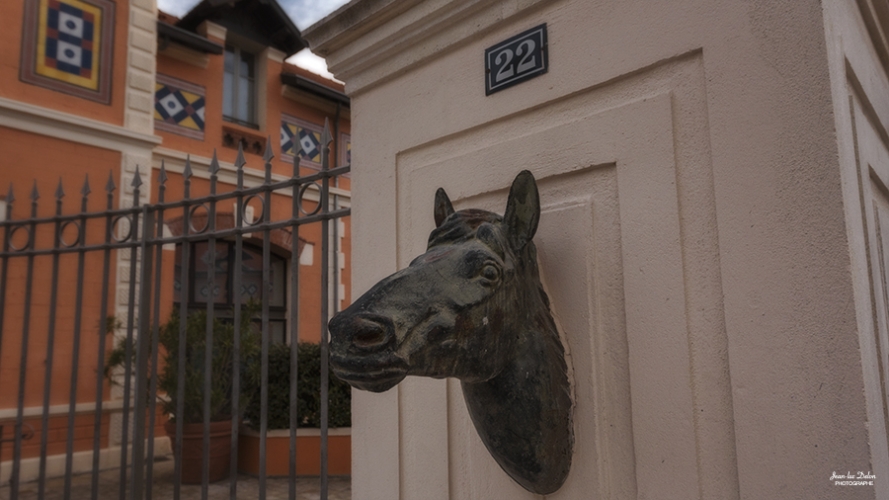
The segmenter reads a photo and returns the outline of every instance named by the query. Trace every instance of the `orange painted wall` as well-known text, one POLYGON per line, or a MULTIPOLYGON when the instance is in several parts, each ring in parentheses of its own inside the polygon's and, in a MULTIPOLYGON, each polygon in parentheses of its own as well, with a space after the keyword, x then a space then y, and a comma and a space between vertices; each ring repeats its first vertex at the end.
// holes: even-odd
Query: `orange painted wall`
MULTIPOLYGON (((200 140, 156 129, 155 134, 163 137, 163 147, 183 151, 195 155, 211 157, 214 147, 219 149, 219 160, 234 162, 236 152, 223 152, 221 148, 222 140, 222 117, 223 81, 224 59, 223 55, 208 55, 208 67, 203 68, 168 57, 159 52, 157 59, 157 73, 176 78, 205 87, 205 94, 204 139, 200 140)), ((262 164, 259 156, 249 155, 248 162, 254 165, 262 164)), ((212 41, 222 43, 220 39, 211 38, 212 41)))
MULTIPOLYGON (((94 402, 98 358, 105 358, 113 343, 107 335, 105 352, 98 352, 99 339, 104 333, 101 302, 103 250, 86 253, 83 291, 76 290, 77 254, 65 254, 59 257, 53 357, 47 361, 53 256, 39 256, 34 259, 29 333, 25 371, 24 407, 42 406, 44 395, 44 374, 48 362, 51 369, 50 405, 68 404, 71 384, 75 299, 79 292, 83 298, 79 362, 77 367, 76 402, 94 402)), ((14 219, 30 217, 30 191, 35 179, 40 193, 37 216, 48 217, 55 213, 56 203, 53 195, 61 178, 66 194, 62 201, 62 213, 69 214, 80 211, 80 190, 87 174, 92 189, 87 208, 91 213, 105 210, 107 201, 104 187, 110 171, 119 187, 112 199, 112 206, 117 207, 122 190, 120 178, 121 153, 46 136, 0 127, 0 197, 5 194, 10 183, 15 186, 14 219)), ((128 3, 117 2, 111 104, 106 105, 29 84, 18 80, 22 23, 12 21, 0 34, 0 44, 8 50, 0 51, 0 96, 114 124, 123 124, 128 3)), ((221 160, 233 162, 237 151, 222 147, 222 56, 211 56, 208 68, 202 69, 159 55, 157 72, 205 86, 207 103, 205 139, 200 141, 158 130, 165 147, 208 157, 216 147, 221 160)), ((27 273, 27 258, 10 258, 0 344, 0 411, 17 407, 27 273)), ((324 123, 324 113, 281 96, 280 63, 268 61, 267 118, 260 131, 271 138, 274 153, 273 172, 290 176, 291 164, 280 159, 279 131, 282 112, 320 125, 324 123)), ((317 342, 320 338, 321 227, 317 223, 300 228, 300 237, 314 245, 314 265, 300 267, 300 339, 317 342)), ((168 316, 172 304, 173 252, 163 252, 162 319, 168 316)), ((49 454, 63 452, 67 431, 67 417, 51 417, 49 424, 49 454)), ((75 451, 92 447, 92 414, 75 418, 75 451)), ((272 197, 272 220, 290 218, 292 200, 287 192, 272 197)), ((96 245, 104 240, 104 219, 90 219, 86 225, 86 242, 96 245)), ((350 224, 347 218, 344 242, 347 266, 340 281, 347 285, 343 304, 348 304, 350 275, 350 224)), ((114 314, 116 253, 111 251, 107 314, 114 314)), ((53 246, 53 224, 43 226, 35 233, 38 248, 53 246)), ((167 186, 167 201, 182 196, 182 177, 171 173, 167 186)), ((22 19, 23 1, 5 5, 7 19, 22 19)), ((208 194, 208 181, 193 178, 192 197, 208 194)), ((39 449, 39 437, 25 443, 24 456, 33 456, 39 449)), ((103 415, 101 444, 107 446, 108 414, 103 415)), ((261 168, 261 157, 247 153, 250 167, 261 168)), ((339 133, 350 133, 348 119, 340 120, 339 133)), ((40 418, 27 420, 40 435, 40 418)), ((110 390, 106 379, 101 397, 108 401, 110 390)), ((349 178, 339 180, 339 187, 349 189, 349 178)), ((9 458, 10 447, 4 447, 1 461, 9 458)), ((330 157, 336 165, 339 155, 333 150, 330 157)), ((302 175, 314 173, 313 169, 303 167, 302 175)), ((64 234, 72 238, 73 225, 64 234)), ((220 184, 220 191, 234 188, 220 184)))
MULTIPOLYGON (((48 418, 47 430, 47 456, 66 454, 69 424, 67 415, 48 418)), ((91 413, 77 414, 73 420, 73 452, 93 450, 95 415, 91 413)), ((34 433, 32 438, 22 441, 22 458, 40 457, 42 430, 42 419, 38 417, 25 419, 24 423, 32 428, 34 433)), ((100 449, 109 447, 108 431, 110 427, 110 413, 104 410, 100 424, 100 449)), ((163 426, 167 419, 158 409, 155 424, 154 436, 158 437, 166 435, 163 426)), ((12 460, 14 450, 11 442, 5 443, 0 453, 0 461, 12 460)), ((7 434, 3 438, 9 438, 11 434, 7 434)))
MULTIPOLYGON (((37 213, 41 218, 53 215, 56 209, 55 191, 61 178, 66 194, 62 201, 62 210, 64 214, 79 213, 81 198, 80 191, 87 173, 93 191, 88 201, 88 211, 104 211, 107 201, 103 188, 111 170, 118 184, 120 153, 6 128, 0 128, 0 158, 4 159, 0 169, 0 185, 4 194, 11 182, 15 187, 13 218, 21 219, 30 215, 30 192, 36 178, 40 196, 37 213)), ((4 311, 3 331, 0 361, 0 409, 15 407, 17 401, 28 261, 23 256, 9 259, 9 273, 4 311)), ((25 398, 25 406, 42 405, 45 358, 46 360, 52 278, 52 256, 39 256, 34 258, 25 398)), ((77 255, 64 253, 59 259, 58 288, 51 397, 50 404, 66 404, 68 400, 72 361, 77 255)), ((95 373, 98 356, 98 336, 102 334, 100 326, 101 287, 103 251, 87 253, 84 280, 78 391, 78 402, 95 401, 95 373)), ((104 219, 90 219, 86 225, 87 242, 91 244, 104 242, 104 219)), ((53 248, 53 225, 42 224, 36 235, 36 248, 53 248)), ((73 226, 63 233, 70 241, 76 236, 73 226)), ((109 291, 108 312, 113 312, 113 291, 109 291)), ((11 239, 16 242, 27 233, 19 230, 11 239)), ((110 279, 114 281, 113 251, 110 279)))
POLYGON ((24 4, 23 0, 3 2, 4 29, 0 30, 0 47, 4 47, 0 54, 0 97, 11 99, 122 126, 124 118, 124 96, 125 92, 129 9, 129 2, 115 2, 115 12, 111 96, 111 104, 104 104, 81 98, 71 96, 62 92, 19 81, 24 4))
MULTIPOLYGON (((234 162, 237 153, 235 149, 222 146, 223 126, 271 138, 272 149, 275 157, 272 161, 272 173, 290 176, 292 172, 292 162, 281 160, 280 139, 281 114, 287 114, 321 126, 327 117, 333 134, 335 116, 282 96, 283 85, 279 77, 285 65, 271 60, 266 61, 266 121, 256 130, 224 121, 222 115, 224 55, 209 55, 207 68, 203 68, 168 57, 160 53, 157 59, 157 73, 203 86, 205 90, 204 140, 196 139, 157 129, 155 133, 163 137, 163 147, 194 155, 209 157, 215 152, 221 161, 234 162)), ((321 321, 320 317, 321 249, 321 224, 301 226, 299 236, 314 245, 313 266, 299 266, 300 291, 299 320, 300 340, 320 342, 321 321)), ((345 237, 342 241, 346 259, 346 267, 339 282, 345 283, 345 297, 340 297, 342 308, 350 301, 351 224, 347 217, 345 221, 345 237)), ((288 192, 273 196, 272 221, 291 217, 292 202, 288 192)), ((183 195, 181 175, 168 174, 166 198, 172 200, 178 199, 183 195)), ((192 177, 191 197, 209 194, 209 181, 192 177)), ((245 156, 248 168, 263 170, 263 161, 261 156, 246 151, 245 156)), ((337 135, 350 134, 350 122, 341 116, 337 135)), ((337 186, 346 190, 350 189, 350 177, 340 177, 337 186)), ((339 156, 332 143, 330 156, 332 165, 338 165, 339 156)), ((313 175, 317 170, 303 165, 301 175, 313 175)), ((221 192, 235 188, 220 183, 217 190, 221 192)), ((228 208, 217 208, 220 213, 232 211, 227 202, 228 208)), ((220 44, 225 40, 210 38, 220 44)), ((307 201, 306 208, 311 209, 312 203, 307 201)), ((295 71, 288 64, 287 71, 295 71)), ((258 206, 255 213, 261 213, 258 206)))
MULTIPOLYGON (((96 401, 96 375, 100 356, 104 360, 112 346, 112 337, 105 334, 101 315, 103 250, 86 252, 83 289, 79 291, 76 286, 78 254, 63 254, 59 256, 54 338, 52 359, 47 363, 52 282, 53 257, 48 255, 33 258, 32 285, 26 363, 25 368, 24 407, 39 407, 43 405, 46 367, 51 366, 50 405, 68 405, 73 371, 74 332, 76 296, 82 294, 80 349, 77 365, 76 402, 87 403, 96 401), (105 352, 99 352, 101 335, 106 337, 105 352)), ((35 181, 40 195, 36 214, 40 217, 49 217, 56 213, 57 200, 54 195, 60 179, 66 194, 62 199, 62 214, 80 213, 82 197, 80 191, 88 174, 92 193, 88 197, 87 212, 99 212, 106 209, 108 201, 104 188, 110 171, 119 186, 120 153, 50 137, 0 127, 0 190, 5 194, 10 183, 15 187, 12 220, 31 216, 30 194, 35 181)), ((15 409, 18 401, 28 266, 28 259, 24 257, 9 258, 6 297, 2 305, 4 312, 0 355, 0 410, 15 409)), ((67 437, 67 416, 50 417, 47 440, 49 454, 63 453, 67 437)), ((92 413, 76 416, 74 424, 75 451, 91 449, 93 437, 92 413)), ((104 243, 106 219, 102 218, 88 218, 85 227, 86 243, 90 245, 104 243)), ((35 437, 23 443, 23 457, 36 456, 40 451, 41 418, 25 419, 35 429, 35 437)), ((53 247, 54 223, 41 223, 36 232, 36 248, 43 249, 53 247)), ((115 289, 111 285, 106 298, 107 314, 113 314, 115 289)), ((113 250, 110 254, 109 283, 115 283, 116 255, 113 250)), ((102 419, 101 446, 107 447, 108 413, 102 419)), ((61 233, 72 243, 77 237, 76 225, 71 225, 61 233)), ((21 243, 27 232, 19 229, 10 240, 17 244, 21 243)), ((109 400, 109 385, 106 379, 103 383, 102 400, 109 400)), ((112 206, 117 207, 121 189, 112 195, 112 206)), ((11 445, 3 448, 3 460, 10 459, 11 445)))
MULTIPOLYGON (((271 138, 272 151, 275 157, 272 163, 274 173, 288 176, 292 174, 292 162, 282 160, 279 138, 282 114, 287 114, 321 126, 327 117, 333 134, 335 116, 326 114, 313 107, 302 104, 282 96, 283 85, 280 80, 283 64, 270 60, 267 65, 266 86, 266 121, 260 124, 258 130, 224 121, 222 116, 224 55, 210 55, 207 68, 203 68, 168 57, 160 53, 157 58, 157 72, 205 87, 205 127, 203 141, 161 130, 154 131, 163 138, 163 147, 203 156, 210 157, 216 149, 219 160, 233 163, 237 153, 236 149, 222 147, 223 125, 238 130, 271 138)), ((246 151, 245 157, 250 168, 261 169, 263 164, 261 156, 246 151)), ((339 133, 350 134, 350 121, 341 117, 339 125, 339 133)), ((339 157, 333 144, 331 150, 331 164, 335 166, 339 157)), ((302 176, 317 172, 311 168, 302 168, 302 176)), ((344 178, 341 182, 341 187, 348 189, 349 178, 344 178)), ((222 39, 210 39, 223 44, 222 39)))
MULTIPOLYGON (((48 422, 47 435, 47 455, 65 454, 67 444, 68 428, 68 421, 67 416, 50 418, 48 422)), ((82 414, 75 417, 73 424, 73 448, 75 452, 92 449, 94 434, 94 414, 82 414)), ((40 438, 42 431, 42 422, 40 418, 25 419, 25 423, 31 426, 34 432, 34 438, 22 441, 22 458, 36 457, 40 455, 40 438)), ((1 461, 11 460, 13 455, 13 448, 12 443, 5 443, 0 456, 1 461)), ((107 432, 101 432, 100 437, 100 449, 108 446, 107 432)), ((109 413, 102 416, 101 425, 102 429, 107 430, 110 422, 109 413)))

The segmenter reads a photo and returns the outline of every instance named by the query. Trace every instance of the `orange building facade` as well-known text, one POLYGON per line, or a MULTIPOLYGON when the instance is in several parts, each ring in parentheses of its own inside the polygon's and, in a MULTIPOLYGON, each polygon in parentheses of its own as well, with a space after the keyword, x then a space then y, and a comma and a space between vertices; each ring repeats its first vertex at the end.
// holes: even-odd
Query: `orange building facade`
MULTIPOLYGON (((16 0, 4 6, 9 26, 0 36, 0 142, 0 221, 124 208, 158 201, 160 168, 166 170, 165 201, 184 197, 186 162, 191 165, 190 197, 210 194, 210 162, 215 153, 219 163, 217 193, 237 188, 236 156, 240 145, 245 155, 244 187, 258 186, 267 180, 262 153, 271 148, 271 182, 292 178, 297 157, 301 176, 321 170, 321 134, 326 121, 332 134, 330 166, 350 164, 350 105, 341 85, 284 62, 306 45, 298 30, 277 4, 243 0, 216 7, 205 0, 181 20, 158 12, 154 0, 16 0), (136 199, 133 184, 137 171, 141 181, 136 199)), ((122 438, 122 388, 106 381, 97 392, 97 375, 121 328, 107 336, 102 311, 125 325, 132 306, 129 251, 111 251, 109 273, 102 274, 102 252, 85 253, 82 280, 76 253, 6 258, 0 325, 0 439, 9 438, 20 415, 35 435, 21 442, 20 480, 35 479, 43 461, 49 475, 64 473, 66 448, 72 446, 74 472, 91 470, 95 439, 99 440, 101 468, 117 466, 122 438), (97 401, 101 401, 99 435, 95 433, 97 401)), ((349 301, 350 219, 331 222, 330 297, 321 298, 321 224, 301 226, 297 262, 292 261, 289 234, 280 229, 272 234, 270 335, 273 342, 285 342, 293 322, 298 322, 301 341, 320 341, 322 300, 327 300, 332 314, 349 301), (299 272, 299 290, 289 289, 291 272, 299 272), (297 292, 299 315, 286 306, 297 292)), ((205 308, 210 296, 223 312, 235 293, 224 259, 231 253, 231 242, 217 240, 217 269, 215 283, 202 282, 200 268, 190 274, 188 307, 205 308)), ((162 249, 161 312, 168 316, 181 288, 177 265, 181 249, 171 245, 162 249)), ((331 180, 331 207, 344 208, 351 204, 349 177, 331 180)), ((290 191, 271 195, 271 220, 289 219, 293 204, 290 191)), ((0 484, 10 480, 13 444, 0 440, 0 484)), ((34 248, 53 248, 54 234, 51 222, 33 230, 34 248)), ((242 298, 259 298, 261 285, 245 266, 242 298)), ((100 244, 105 234, 99 224, 84 224, 82 244, 100 244)), ((217 205, 216 227, 234 224, 236 208, 217 205)), ((165 216, 164 232, 173 236, 183 231, 181 213, 165 216)), ((308 185, 301 208, 310 213, 319 201, 318 186, 308 185)), ((25 229, 0 234, 8 248, 17 248, 28 235, 25 229)), ((244 237, 245 260, 261 251, 261 234, 244 237)), ((254 199, 244 210, 244 218, 261 217, 262 207, 254 199)), ((170 452, 165 436, 156 442, 156 453, 170 452)), ((192 225, 206 221, 206 212, 194 211, 192 225)), ((62 241, 76 232, 71 224, 60 231, 62 241)), ((196 241, 192 254, 202 255, 208 245, 196 241)))

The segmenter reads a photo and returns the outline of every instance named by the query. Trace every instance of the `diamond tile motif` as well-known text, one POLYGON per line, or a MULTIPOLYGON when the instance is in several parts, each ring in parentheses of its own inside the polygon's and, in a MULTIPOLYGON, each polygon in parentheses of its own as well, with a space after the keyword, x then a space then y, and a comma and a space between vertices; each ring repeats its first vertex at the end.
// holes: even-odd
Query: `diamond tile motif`
POLYGON ((175 123, 177 122, 176 117, 185 110, 185 105, 189 104, 188 103, 184 94, 176 90, 170 88, 162 84, 156 84, 156 102, 155 106, 157 114, 156 118, 175 123))
POLYGON ((320 139, 320 134, 304 129, 297 127, 297 131, 299 138, 298 142, 300 146, 300 153, 303 157, 312 161, 321 162, 320 139))
POLYGON ((200 140, 204 139, 205 92, 204 87, 157 73, 155 88, 155 128, 200 140))
POLYGON ((106 103, 110 101, 110 83, 111 49, 113 38, 114 4, 107 0, 27 0, 25 12, 21 75, 23 81, 54 89, 74 95, 106 103))
POLYGON ((284 115, 281 123, 280 140, 282 156, 282 160, 290 162, 293 158, 295 149, 299 152, 301 159, 305 162, 309 162, 310 166, 320 166, 321 160, 321 140, 322 130, 319 126, 291 117, 284 115))

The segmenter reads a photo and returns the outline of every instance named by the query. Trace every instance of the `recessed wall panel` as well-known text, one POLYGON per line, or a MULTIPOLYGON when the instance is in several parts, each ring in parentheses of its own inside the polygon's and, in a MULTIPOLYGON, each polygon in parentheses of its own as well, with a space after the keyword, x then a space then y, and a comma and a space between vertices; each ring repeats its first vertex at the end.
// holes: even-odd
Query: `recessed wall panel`
MULTIPOLYGON (((737 484, 733 447, 719 449, 726 457, 707 457, 706 468, 719 469, 734 483, 700 476, 697 440, 720 436, 733 444, 727 360, 709 349, 724 350, 725 327, 702 329, 688 317, 688 296, 705 311, 722 308, 715 237, 710 241, 715 220, 706 133, 700 61, 692 54, 589 91, 400 152, 396 157, 398 267, 402 268, 423 251, 433 225, 432 206, 435 189, 444 186, 457 209, 475 207, 503 213, 510 183, 519 170, 530 169, 539 182, 543 212, 536 240, 544 282, 569 352, 575 395, 575 465, 562 489, 546 498, 696 498, 712 484, 737 484), (695 387, 692 359, 723 374, 712 384, 708 378, 695 387), (690 250, 707 256, 687 264, 683 239, 695 238, 690 250), (706 403, 721 419, 696 418, 696 408, 706 403), (709 346, 692 352, 691 344, 703 334, 709 346), (715 289, 697 276, 717 276, 715 289), (693 189, 686 195, 680 179, 693 189)), ((435 386, 406 379, 400 403, 403 478, 409 469, 424 470, 428 481, 447 481, 450 498, 536 498, 511 482, 485 450, 469 421, 458 380, 435 386), (447 443, 448 471, 441 471, 441 448, 407 454, 404 444, 422 440, 447 443), (442 400, 448 402, 445 414, 432 419, 412 407, 439 408, 442 400)))

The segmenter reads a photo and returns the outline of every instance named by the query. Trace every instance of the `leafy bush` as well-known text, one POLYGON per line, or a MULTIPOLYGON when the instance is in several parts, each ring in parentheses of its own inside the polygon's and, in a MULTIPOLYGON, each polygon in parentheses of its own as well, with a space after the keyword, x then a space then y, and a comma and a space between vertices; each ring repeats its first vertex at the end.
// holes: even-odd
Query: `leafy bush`
MULTIPOLYGON (((185 424, 203 422, 206 339, 206 311, 194 311, 186 318, 185 339, 184 409, 183 416, 185 424)), ((234 324, 214 318, 210 408, 210 421, 230 420, 232 400, 234 344, 234 324)), ((179 312, 176 308, 166 323, 159 327, 158 341, 163 353, 163 362, 158 371, 158 391, 166 392, 166 397, 157 397, 163 411, 175 420, 177 403, 179 356, 179 312)), ((241 382, 240 409, 251 396, 252 388, 258 384, 260 348, 259 335, 251 321, 258 308, 254 303, 245 307, 241 316, 240 338, 241 360, 240 364, 241 382)), ((110 378, 111 369, 125 365, 127 341, 122 341, 111 351, 104 373, 110 378)), ((132 361, 136 361, 134 350, 132 361)))
MULTIPOLYGON (((297 407, 298 427, 321 427, 321 410, 320 381, 321 367, 320 344, 300 342, 297 346, 297 407)), ((281 344, 270 345, 268 363, 268 429, 289 429, 290 423, 290 346, 281 344)), ((329 370, 329 405, 328 426, 333 427, 351 427, 351 414, 350 405, 351 397, 350 386, 336 377, 333 372, 329 370)), ((259 376, 253 389, 252 397, 245 412, 245 417, 251 427, 258 430, 260 426, 260 410, 261 398, 259 376)))

